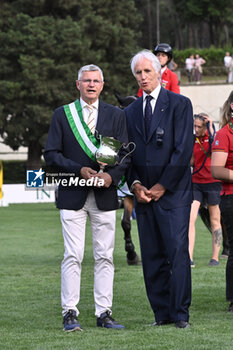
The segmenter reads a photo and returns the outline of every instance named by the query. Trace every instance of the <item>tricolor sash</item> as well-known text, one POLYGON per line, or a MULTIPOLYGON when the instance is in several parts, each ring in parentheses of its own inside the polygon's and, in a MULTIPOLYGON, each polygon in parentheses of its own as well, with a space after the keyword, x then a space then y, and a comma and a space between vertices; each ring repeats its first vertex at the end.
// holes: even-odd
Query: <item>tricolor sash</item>
POLYGON ((76 101, 64 106, 64 110, 68 121, 72 131, 76 139, 83 150, 94 162, 95 160, 95 154, 97 150, 100 146, 100 142, 96 139, 83 119, 82 110, 81 105, 79 100, 76 100, 76 101))

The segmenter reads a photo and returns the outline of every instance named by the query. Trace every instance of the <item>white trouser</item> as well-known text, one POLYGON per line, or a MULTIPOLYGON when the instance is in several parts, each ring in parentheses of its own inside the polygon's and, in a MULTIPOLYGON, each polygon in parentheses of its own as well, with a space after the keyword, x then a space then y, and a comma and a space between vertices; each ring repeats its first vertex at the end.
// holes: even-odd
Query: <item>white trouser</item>
POLYGON ((60 210, 60 215, 64 241, 64 258, 61 265, 61 296, 62 312, 63 316, 69 309, 75 310, 79 314, 77 307, 80 299, 81 264, 83 259, 85 242, 85 233, 87 216, 89 216, 92 232, 94 264, 94 290, 95 314, 98 318, 102 312, 109 310, 111 312, 113 293, 113 285, 114 273, 113 254, 115 238, 115 231, 116 211, 102 211, 97 208, 93 191, 90 191, 85 204, 83 208, 79 210, 60 210))

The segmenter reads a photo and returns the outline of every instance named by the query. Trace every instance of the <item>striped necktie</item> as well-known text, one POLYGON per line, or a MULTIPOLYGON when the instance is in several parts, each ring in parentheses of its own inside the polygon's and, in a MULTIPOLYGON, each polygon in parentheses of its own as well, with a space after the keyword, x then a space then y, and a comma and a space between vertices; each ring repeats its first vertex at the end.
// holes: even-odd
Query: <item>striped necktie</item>
POLYGON ((95 120, 93 112, 94 112, 94 107, 91 105, 86 105, 86 109, 87 107, 89 111, 89 115, 87 120, 87 124, 89 128, 93 135, 95 132, 95 120))

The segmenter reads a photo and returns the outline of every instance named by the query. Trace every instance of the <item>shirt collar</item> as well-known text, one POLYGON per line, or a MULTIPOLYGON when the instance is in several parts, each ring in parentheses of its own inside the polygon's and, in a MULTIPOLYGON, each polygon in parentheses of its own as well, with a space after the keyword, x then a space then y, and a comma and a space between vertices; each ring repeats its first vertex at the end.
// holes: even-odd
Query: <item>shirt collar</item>
MULTIPOLYGON (((151 95, 156 101, 157 99, 161 89, 161 85, 159 84, 149 95, 151 95)), ((143 94, 143 101, 145 101, 146 97, 147 96, 148 96, 148 94, 146 94, 144 91, 143 94)))
MULTIPOLYGON (((96 109, 98 110, 99 104, 99 99, 98 99, 92 104, 90 105, 92 106, 96 109)), ((86 107, 85 106, 89 105, 80 97, 80 102, 82 109, 86 107)))

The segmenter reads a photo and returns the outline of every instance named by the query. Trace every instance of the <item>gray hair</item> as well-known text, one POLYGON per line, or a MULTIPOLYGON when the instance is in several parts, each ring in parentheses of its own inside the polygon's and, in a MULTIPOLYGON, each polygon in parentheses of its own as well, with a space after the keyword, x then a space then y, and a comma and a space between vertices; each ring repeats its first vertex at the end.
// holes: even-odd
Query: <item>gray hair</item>
POLYGON ((81 79, 83 72, 94 71, 98 71, 100 72, 102 81, 104 81, 103 70, 102 72, 101 68, 96 65, 92 64, 88 65, 86 65, 80 68, 78 72, 78 80, 82 80, 81 79))
POLYGON ((138 63, 140 61, 144 58, 145 58, 151 61, 153 67, 158 74, 161 70, 161 65, 158 58, 149 50, 146 50, 146 49, 139 52, 135 55, 133 57, 131 60, 131 69, 134 76, 135 76, 135 67, 138 63))

